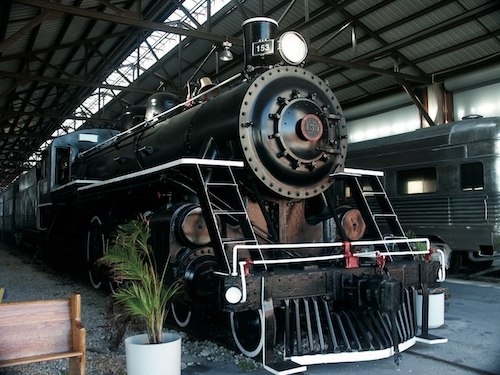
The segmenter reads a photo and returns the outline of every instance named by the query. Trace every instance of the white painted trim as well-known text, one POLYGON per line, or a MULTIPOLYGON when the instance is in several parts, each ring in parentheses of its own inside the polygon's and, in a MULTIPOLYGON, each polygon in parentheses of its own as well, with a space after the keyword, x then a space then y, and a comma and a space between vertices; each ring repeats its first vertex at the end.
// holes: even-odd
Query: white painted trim
POLYGON ((271 367, 264 364, 263 363, 263 368, 269 372, 276 375, 285 375, 298 373, 302 373, 306 371, 307 371, 307 366, 298 366, 294 368, 288 370, 284 370, 282 371, 276 370, 271 367))
MULTIPOLYGON (((391 357, 395 354, 394 347, 390 347, 382 350, 370 350, 358 352, 347 352, 337 353, 319 354, 299 356, 293 356, 289 358, 295 362, 302 365, 309 365, 329 363, 339 363, 352 362, 369 361, 391 357)), ((399 352, 403 352, 415 344, 416 338, 414 337, 398 345, 399 352)))
POLYGON ((101 182, 101 180, 85 180, 77 179, 65 184, 61 185, 56 188, 51 190, 51 192, 57 192, 57 191, 66 189, 74 185, 92 185, 101 182))
POLYGON ((217 160, 193 158, 181 158, 160 165, 136 172, 102 181, 96 181, 91 185, 85 186, 78 189, 78 191, 86 191, 98 187, 109 185, 114 183, 121 182, 140 177, 142 177, 163 171, 181 165, 193 165, 216 166, 224 166, 242 168, 244 165, 243 161, 217 160))
POLYGON ((377 176, 381 177, 385 175, 383 171, 375 170, 371 170, 352 168, 344 168, 343 172, 335 173, 334 173, 330 175, 332 177, 346 175, 350 175, 361 176, 366 175, 373 176, 377 176))
POLYGON ((419 342, 431 345, 438 344, 448 343, 448 338, 437 337, 433 338, 426 338, 417 336, 416 339, 417 342, 419 342))

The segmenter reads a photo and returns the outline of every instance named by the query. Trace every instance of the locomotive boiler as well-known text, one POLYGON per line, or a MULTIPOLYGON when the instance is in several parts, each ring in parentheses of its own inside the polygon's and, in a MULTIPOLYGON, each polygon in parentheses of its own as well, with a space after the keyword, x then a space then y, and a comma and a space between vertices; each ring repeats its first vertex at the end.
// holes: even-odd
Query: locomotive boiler
MULTIPOLYGON (((265 367, 273 373, 303 372, 306 364, 386 358, 406 349, 417 341, 416 295, 423 292, 424 308, 428 299, 428 289, 444 279, 444 270, 440 263, 429 259, 429 242, 425 239, 407 239, 376 172, 344 168, 347 151, 347 125, 337 98, 325 82, 302 66, 307 53, 306 41, 298 33, 289 31, 278 36, 278 22, 261 16, 243 22, 245 61, 244 72, 219 84, 202 86, 184 103, 170 93, 158 93, 149 99, 146 107, 129 108, 122 120, 123 132, 86 128, 56 139, 49 148, 35 183, 25 188, 37 196, 31 207, 38 230, 48 238, 83 231, 84 255, 92 285, 99 287, 107 277, 96 261, 103 255, 118 224, 146 213, 150 219, 153 246, 159 262, 169 262, 170 278, 182 279, 184 288, 172 304, 173 319, 181 328, 214 313, 228 318, 236 346, 249 357, 261 355, 265 367), (283 346, 283 358, 277 358, 276 347, 283 346)), ((427 334, 427 314, 423 313, 421 338, 427 334)))

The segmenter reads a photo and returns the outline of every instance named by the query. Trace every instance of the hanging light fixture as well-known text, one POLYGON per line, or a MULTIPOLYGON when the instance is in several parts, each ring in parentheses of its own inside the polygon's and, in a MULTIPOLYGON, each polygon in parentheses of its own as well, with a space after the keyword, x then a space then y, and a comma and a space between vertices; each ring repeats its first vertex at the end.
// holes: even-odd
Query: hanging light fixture
POLYGON ((222 43, 222 45, 224 48, 224 50, 220 52, 219 57, 220 60, 223 61, 232 61, 233 59, 233 55, 230 49, 232 47, 232 43, 228 41, 226 41, 222 43))

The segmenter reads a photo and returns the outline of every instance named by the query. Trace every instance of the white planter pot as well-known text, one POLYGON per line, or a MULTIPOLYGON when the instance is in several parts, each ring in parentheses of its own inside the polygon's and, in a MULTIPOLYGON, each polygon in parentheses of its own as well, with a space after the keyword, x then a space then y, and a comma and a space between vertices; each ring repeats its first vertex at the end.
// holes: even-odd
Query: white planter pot
POLYGON ((129 337, 125 339, 126 358, 127 370, 128 375, 181 375, 181 336, 175 333, 164 333, 163 338, 164 343, 158 344, 149 344, 147 334, 143 334, 129 337))
MULTIPOLYGON (((444 323, 444 306, 445 296, 443 292, 438 293, 429 295, 428 326, 429 329, 441 327, 444 323)), ((422 327, 422 294, 417 294, 416 304, 417 322, 418 327, 422 327)))

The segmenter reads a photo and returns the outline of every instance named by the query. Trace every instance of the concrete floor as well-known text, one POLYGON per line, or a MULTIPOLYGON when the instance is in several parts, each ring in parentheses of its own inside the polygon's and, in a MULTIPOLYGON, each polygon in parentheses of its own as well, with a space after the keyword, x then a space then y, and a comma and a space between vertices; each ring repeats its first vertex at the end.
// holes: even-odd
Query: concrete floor
MULTIPOLYGON (((500 375, 500 284, 454 280, 449 279, 442 284, 447 288, 450 297, 446 302, 445 317, 445 323, 442 327, 429 330, 432 335, 448 338, 448 343, 431 345, 418 342, 408 350, 402 353, 402 359, 398 367, 392 358, 366 362, 314 365, 308 367, 305 374, 315 375, 338 374, 346 375, 407 374, 428 374, 439 375, 446 374, 463 375, 467 374, 500 375)), ((232 374, 241 373, 241 369, 234 367, 195 367, 184 368, 183 375, 232 374)), ((248 373, 254 375, 270 374, 266 371, 261 369, 248 373)))

